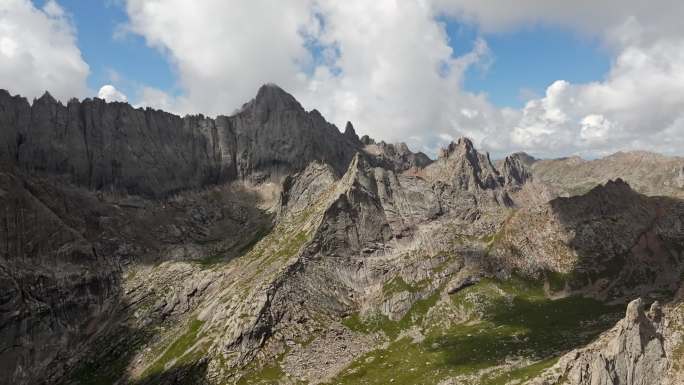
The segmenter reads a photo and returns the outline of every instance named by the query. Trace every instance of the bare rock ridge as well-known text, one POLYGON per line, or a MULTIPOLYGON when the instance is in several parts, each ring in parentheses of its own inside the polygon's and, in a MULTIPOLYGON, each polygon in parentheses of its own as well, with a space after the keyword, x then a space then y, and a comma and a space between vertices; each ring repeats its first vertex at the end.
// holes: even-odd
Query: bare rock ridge
POLYGON ((494 190, 504 186, 505 181, 493 164, 489 158, 489 154, 481 154, 474 147, 473 142, 466 138, 459 138, 457 142, 452 142, 446 148, 441 150, 438 156, 438 160, 434 163, 430 169, 431 176, 435 179, 451 182, 456 187, 463 190, 494 190))
POLYGON ((510 185, 521 186, 527 182, 527 181, 532 179, 532 174, 529 168, 533 164, 535 159, 524 153, 515 153, 505 158, 501 168, 501 172, 504 179, 504 183, 510 185))
POLYGON ((94 189, 119 190, 150 196, 163 196, 176 191, 201 187, 237 179, 259 179, 282 176, 301 170, 311 161, 318 160, 330 164, 339 173, 343 172, 354 154, 362 146, 356 138, 342 134, 316 111, 307 112, 291 95, 274 85, 265 85, 259 89, 257 96, 232 117, 220 116, 213 120, 201 115, 181 117, 152 109, 135 109, 124 103, 107 103, 100 99, 72 100, 65 106, 47 93, 30 105, 26 99, 0 91, 0 133, 3 145, 0 157, 3 163, 11 163, 29 172, 65 175, 71 182, 94 189))
POLYGON ((378 158, 380 162, 385 162, 389 168, 399 171, 415 170, 423 168, 433 162, 430 158, 422 152, 414 153, 409 150, 408 146, 404 143, 389 144, 383 141, 376 143, 373 141, 365 141, 368 143, 364 149, 366 153, 378 158))

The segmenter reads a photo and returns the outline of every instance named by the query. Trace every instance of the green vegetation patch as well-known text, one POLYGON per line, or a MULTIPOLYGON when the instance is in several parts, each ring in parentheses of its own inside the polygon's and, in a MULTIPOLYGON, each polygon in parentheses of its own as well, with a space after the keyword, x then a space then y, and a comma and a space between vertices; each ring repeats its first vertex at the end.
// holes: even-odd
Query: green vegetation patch
MULTIPOLYGON (((261 366, 257 360, 253 361, 241 371, 248 373, 239 379, 236 385, 265 385, 278 384, 283 382, 283 379, 286 375, 281 366, 283 358, 284 358, 287 352, 286 351, 267 364, 268 365, 261 366)), ((298 382, 291 380, 289 383, 293 384, 298 382)))
POLYGON ((551 292, 556 292, 563 291, 566 287, 567 283, 572 280, 572 275, 569 273, 563 273, 551 271, 546 273, 546 279, 549 285, 551 292))
POLYGON ((437 301, 440 294, 440 290, 438 290, 426 298, 416 301, 408 312, 399 321, 392 321, 387 316, 380 314, 373 314, 366 317, 362 318, 356 313, 342 320, 343 324, 352 330, 366 334, 381 331, 390 339, 395 339, 402 331, 407 329, 414 325, 419 325, 424 318, 427 312, 437 301))
POLYGON ((285 374, 278 361, 270 365, 263 367, 259 370, 252 371, 247 375, 241 378, 237 383, 237 385, 267 385, 280 383, 285 374))
POLYGON ((340 374, 333 384, 385 384, 391 382, 403 384, 435 384, 444 378, 475 374, 481 370, 504 364, 508 359, 524 359, 535 362, 531 365, 516 367, 485 376, 480 381, 484 384, 504 384, 512 379, 527 380, 553 364, 556 358, 569 349, 586 344, 603 331, 611 327, 623 314, 624 306, 609 306, 595 300, 581 297, 571 297, 555 300, 545 298, 541 284, 515 277, 507 281, 484 280, 454 295, 456 304, 466 304, 476 293, 478 298, 486 298, 480 319, 443 328, 422 325, 426 335, 422 341, 414 343, 409 337, 392 341, 387 348, 370 352, 359 358, 340 374))
POLYGON ((485 378, 481 383, 481 385, 505 385, 512 382, 522 384, 538 376, 546 369, 552 367, 559 359, 555 357, 536 362, 532 364, 508 371, 504 373, 485 378))
POLYGON ((200 337, 199 332, 205 321, 194 319, 189 325, 186 331, 173 342, 152 365, 145 370, 142 377, 148 377, 165 371, 169 365, 173 362, 172 366, 190 363, 202 357, 204 350, 202 345, 193 347, 197 342, 200 337))
POLYGON ((406 291, 410 293, 415 293, 418 291, 417 288, 409 284, 400 276, 397 276, 392 279, 383 285, 383 294, 386 296, 406 291))

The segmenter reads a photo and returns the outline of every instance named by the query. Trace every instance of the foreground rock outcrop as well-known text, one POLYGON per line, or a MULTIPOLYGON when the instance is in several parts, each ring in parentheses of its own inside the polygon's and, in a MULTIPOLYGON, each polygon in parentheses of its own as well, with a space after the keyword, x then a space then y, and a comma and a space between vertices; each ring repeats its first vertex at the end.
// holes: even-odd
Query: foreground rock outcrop
POLYGON ((674 304, 669 306, 664 314, 660 302, 652 302, 649 312, 645 312, 642 299, 636 299, 628 305, 625 317, 613 328, 587 347, 570 352, 561 358, 557 364, 532 383, 538 385, 556 384, 585 385, 603 384, 610 385, 675 385, 684 383, 684 378, 675 374, 680 373, 684 358, 682 354, 684 343, 681 324, 682 316, 682 306, 674 304))

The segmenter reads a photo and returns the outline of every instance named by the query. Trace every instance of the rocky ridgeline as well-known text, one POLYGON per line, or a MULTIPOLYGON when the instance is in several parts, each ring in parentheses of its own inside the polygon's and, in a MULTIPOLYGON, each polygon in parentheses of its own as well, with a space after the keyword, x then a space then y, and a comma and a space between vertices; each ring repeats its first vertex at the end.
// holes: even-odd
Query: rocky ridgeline
MULTIPOLYGON (((684 205, 675 199, 645 197, 620 180, 597 187, 582 196, 552 199, 557 192, 543 183, 534 171, 538 160, 518 152, 496 164, 464 137, 447 146, 434 161, 402 144, 389 144, 358 136, 350 122, 342 134, 316 111, 309 112, 279 87, 267 84, 239 112, 227 117, 179 116, 100 100, 72 101, 64 106, 47 95, 29 104, 26 100, 0 92, 0 135, 2 139, 0 191, 0 289, 0 352, 1 384, 63 383, 68 384, 313 383, 336 382, 343 373, 373 369, 373 353, 408 339, 420 345, 432 328, 454 328, 466 322, 483 321, 494 306, 505 312, 532 303, 548 306, 546 296, 561 297, 579 293, 613 301, 671 291, 680 286, 684 245, 684 205), (505 281, 519 275, 545 283, 543 293, 525 292, 505 281)), ((661 370, 672 379, 676 334, 654 318, 637 316, 618 325, 626 347, 595 355, 589 346, 563 358, 542 379, 569 372, 576 384, 640 384, 646 370, 661 370), (600 356, 608 371, 587 376, 586 362, 597 363, 600 356), (637 333, 649 352, 639 356, 633 348, 637 333), (661 342, 665 358, 654 353, 656 340, 661 342)), ((525 356, 492 358, 493 367, 468 371, 466 379, 483 378, 497 371, 518 369, 531 359, 525 356)), ((433 373, 446 383, 458 383, 464 378, 448 367, 433 373)), ((452 336, 446 334, 428 345, 428 352, 440 351, 452 336)), ((519 335, 501 335, 503 345, 520 343, 519 335)), ((478 337, 466 332, 454 350, 478 337)), ((398 373, 422 370, 413 365, 393 368, 398 373)), ((666 309, 667 326, 682 322, 666 309)), ((391 378, 373 378, 374 383, 387 383, 391 378)))
POLYGON ((3 144, 0 159, 5 164, 13 164, 30 173, 64 175, 70 182, 93 189, 125 191, 132 194, 159 197, 178 191, 198 188, 238 179, 259 180, 282 176, 304 169, 310 161, 317 160, 330 164, 339 174, 344 171, 352 156, 361 146, 360 142, 342 134, 316 111, 307 112, 293 97, 274 85, 262 86, 256 97, 233 116, 222 116, 212 119, 201 115, 181 117, 161 111, 149 109, 136 109, 125 103, 107 103, 101 99, 72 100, 65 106, 47 93, 30 105, 26 99, 0 91, 0 138, 3 144))
POLYGON ((684 198, 684 157, 670 157, 646 151, 630 151, 628 152, 619 152, 603 158, 588 160, 575 156, 567 158, 551 159, 530 159, 529 169, 537 181, 545 183, 558 195, 570 196, 584 194, 596 186, 617 178, 622 178, 634 189, 640 193, 652 196, 663 195, 680 198, 684 198))

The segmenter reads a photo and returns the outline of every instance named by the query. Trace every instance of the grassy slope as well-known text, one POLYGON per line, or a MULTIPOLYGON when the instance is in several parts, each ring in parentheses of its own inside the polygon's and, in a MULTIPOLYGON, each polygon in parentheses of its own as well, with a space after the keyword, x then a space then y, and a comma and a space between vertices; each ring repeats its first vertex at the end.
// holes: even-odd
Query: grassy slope
MULTIPOLYGON (((495 371, 481 377, 475 383, 486 385, 503 384, 514 379, 526 380, 553 364, 561 352, 586 343, 613 324, 622 315, 623 307, 611 307, 590 299, 573 297, 553 301, 545 298, 541 286, 517 279, 502 282, 487 280, 465 289, 451 297, 452 306, 483 306, 481 319, 453 325, 447 328, 432 327, 428 324, 422 324, 426 339, 415 344, 408 338, 393 340, 386 349, 378 349, 359 358, 331 383, 338 384, 385 384, 393 381, 400 384, 435 384, 447 377, 474 374, 481 370, 501 365, 508 360, 522 360, 529 363, 509 370, 495 371), (469 302, 478 295, 487 299, 479 304, 469 302)), ((420 318, 416 321, 406 320, 367 325, 357 319, 346 323, 358 330, 388 329, 390 337, 398 335, 400 330, 414 324, 421 325, 420 318)))

